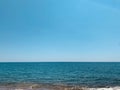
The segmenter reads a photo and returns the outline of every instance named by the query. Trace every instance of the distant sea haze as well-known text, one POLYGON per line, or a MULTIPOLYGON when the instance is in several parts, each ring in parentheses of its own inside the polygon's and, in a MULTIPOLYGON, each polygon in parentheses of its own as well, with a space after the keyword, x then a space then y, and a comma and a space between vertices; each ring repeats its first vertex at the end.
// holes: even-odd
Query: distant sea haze
POLYGON ((85 62, 87 63, 81 62, 40 62, 38 63, 33 62, 29 63, 0 63, 0 84, 6 84, 25 83, 29 83, 44 84, 59 85, 63 84, 65 85, 72 86, 76 85, 78 86, 97 87, 111 87, 120 86, 120 63, 116 63, 110 62, 112 63, 102 62, 101 63, 95 62, 85 62))

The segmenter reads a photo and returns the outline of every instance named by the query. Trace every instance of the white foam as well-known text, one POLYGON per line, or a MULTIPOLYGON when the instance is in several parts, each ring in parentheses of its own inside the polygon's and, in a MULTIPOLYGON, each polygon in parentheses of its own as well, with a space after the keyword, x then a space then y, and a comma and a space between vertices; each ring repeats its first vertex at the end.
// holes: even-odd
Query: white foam
POLYGON ((94 88, 84 89, 87 90, 120 90, 120 87, 112 87, 108 88, 94 88))

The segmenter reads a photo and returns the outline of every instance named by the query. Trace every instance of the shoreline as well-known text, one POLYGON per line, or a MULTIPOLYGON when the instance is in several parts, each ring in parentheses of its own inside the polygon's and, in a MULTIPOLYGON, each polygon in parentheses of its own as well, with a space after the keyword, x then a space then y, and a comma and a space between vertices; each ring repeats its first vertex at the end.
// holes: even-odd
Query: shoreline
POLYGON ((45 84, 47 85, 43 84, 33 84, 24 83, 20 84, 16 84, 4 85, 0 85, 0 90, 120 90, 120 86, 110 87, 105 86, 107 87, 89 87, 77 86, 73 86, 59 85, 53 85, 45 84))

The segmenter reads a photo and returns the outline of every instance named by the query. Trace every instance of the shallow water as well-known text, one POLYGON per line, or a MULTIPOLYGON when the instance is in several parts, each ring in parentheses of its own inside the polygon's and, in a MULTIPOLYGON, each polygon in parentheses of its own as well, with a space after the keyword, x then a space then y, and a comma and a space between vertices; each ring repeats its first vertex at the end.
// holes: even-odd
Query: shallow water
POLYGON ((10 88, 6 87, 0 87, 0 90, 120 90, 120 87, 116 87, 102 88, 87 88, 83 87, 77 88, 45 88, 47 87, 41 88, 43 87, 39 88, 28 88, 30 87, 26 88, 19 87, 13 88, 15 87, 12 88, 8 87, 10 88))
POLYGON ((44 84, 61 85, 65 85, 76 86, 74 85, 93 87, 98 87, 115 86, 120 86, 120 63, 88 63, 76 62, 78 63, 72 62, 55 62, 49 63, 51 62, 44 63, 40 62, 42 63, 0 63, 0 85, 8 84, 25 83, 31 83, 44 84))

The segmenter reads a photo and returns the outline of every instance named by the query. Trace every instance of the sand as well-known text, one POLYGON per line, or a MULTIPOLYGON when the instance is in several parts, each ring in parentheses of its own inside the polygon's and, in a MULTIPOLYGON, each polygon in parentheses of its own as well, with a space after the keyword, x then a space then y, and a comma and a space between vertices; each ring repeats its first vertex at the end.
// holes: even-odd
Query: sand
MULTIPOLYGON (((61 90, 120 90, 120 88, 85 88, 83 89, 81 88, 81 89, 61 89, 61 90)), ((28 89, 21 89, 21 88, 0 88, 0 90, 55 90, 55 89, 48 89, 48 88, 37 88, 37 89, 30 89, 28 88, 28 89)), ((56 90, 57 90, 57 89, 56 90)))
POLYGON ((15 85, 8 85, 0 86, 0 90, 120 90, 120 87, 111 87, 97 88, 91 88, 76 86, 71 86, 57 85, 47 85, 33 84, 19 84, 15 85))

